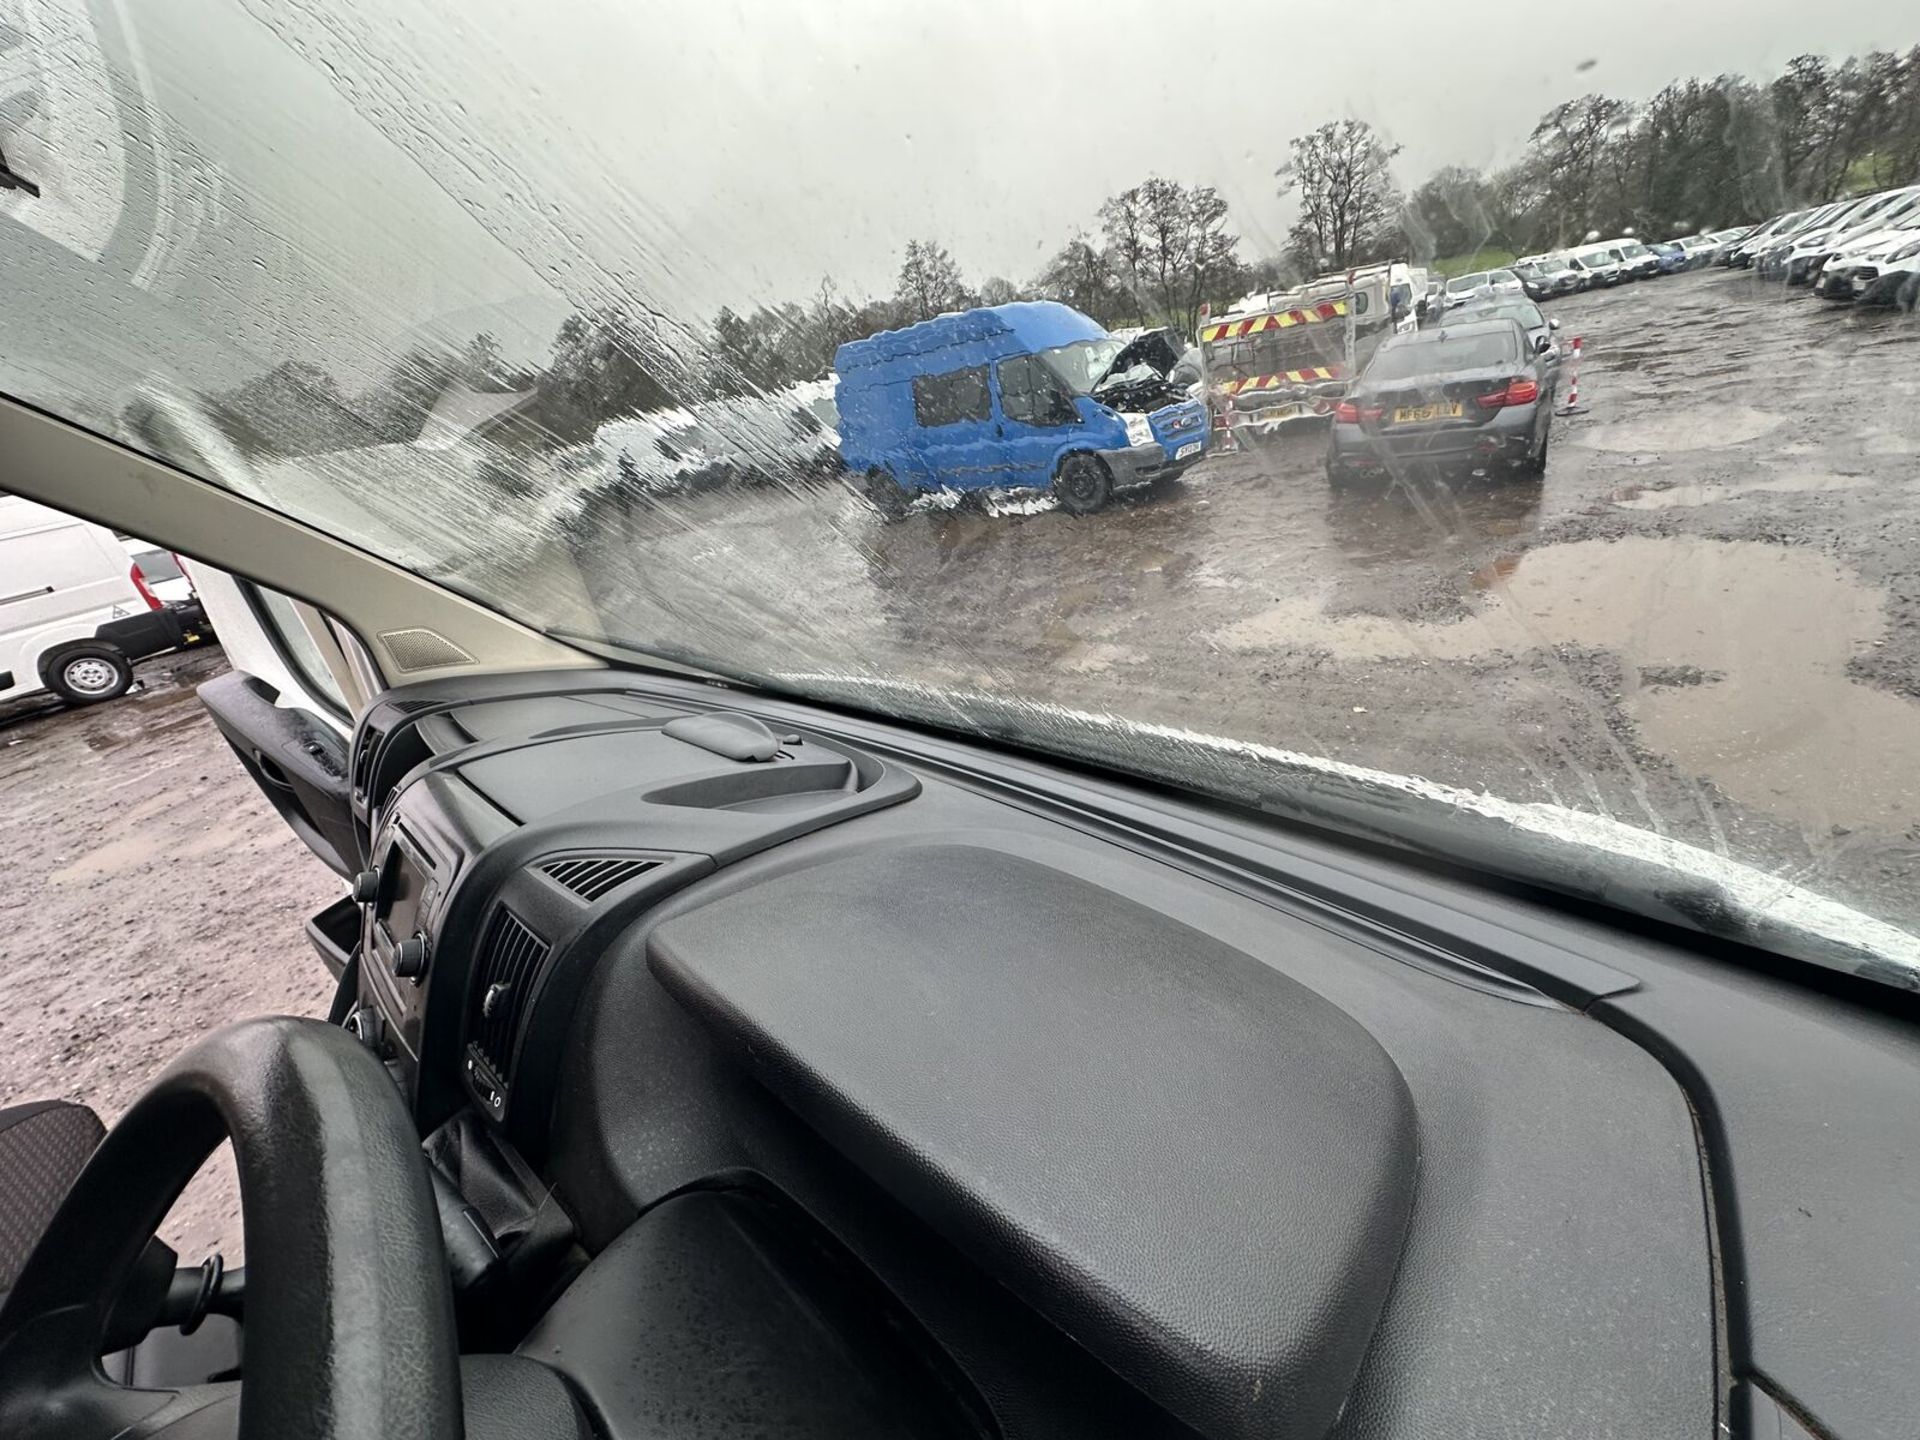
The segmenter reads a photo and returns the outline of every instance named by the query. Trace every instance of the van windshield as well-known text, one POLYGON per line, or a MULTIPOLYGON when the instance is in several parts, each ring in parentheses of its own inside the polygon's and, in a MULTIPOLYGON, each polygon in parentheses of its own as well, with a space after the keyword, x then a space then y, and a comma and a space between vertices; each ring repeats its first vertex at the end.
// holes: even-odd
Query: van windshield
POLYGON ((1117 338, 1106 338, 1078 341, 1039 352, 1039 357, 1069 388, 1074 395, 1088 395, 1119 355, 1125 343, 1117 338))

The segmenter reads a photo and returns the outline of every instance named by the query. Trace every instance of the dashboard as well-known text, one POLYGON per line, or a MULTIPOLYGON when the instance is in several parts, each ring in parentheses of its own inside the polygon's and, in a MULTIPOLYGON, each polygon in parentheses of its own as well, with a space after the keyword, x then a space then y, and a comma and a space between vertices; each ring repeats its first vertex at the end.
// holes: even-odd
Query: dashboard
POLYGON ((1631 932, 1445 871, 981 747, 689 682, 578 672, 472 678, 388 692, 361 718, 351 758, 352 807, 367 842, 347 1023, 390 1065, 438 1166, 522 1270, 503 1339, 568 1375, 606 1435, 671 1435, 689 1414, 792 1434, 1149 1435, 1788 1435, 1809 1414, 1830 1434, 1875 1434, 1907 1379, 1872 1388, 1836 1382, 1838 1355, 1894 1354, 1920 1308, 1888 1253, 1912 1254, 1913 1027, 1669 933, 1631 932))
POLYGON ((859 814, 909 799, 920 786, 907 772, 815 735, 773 731, 747 715, 685 713, 637 704, 620 695, 511 696, 467 705, 376 707, 362 726, 353 775, 353 804, 373 838, 369 868, 354 879, 356 898, 363 900, 361 1027, 392 1066, 425 1125, 466 1101, 538 1153, 552 1097, 559 1032, 597 942, 632 917, 717 867, 859 814))

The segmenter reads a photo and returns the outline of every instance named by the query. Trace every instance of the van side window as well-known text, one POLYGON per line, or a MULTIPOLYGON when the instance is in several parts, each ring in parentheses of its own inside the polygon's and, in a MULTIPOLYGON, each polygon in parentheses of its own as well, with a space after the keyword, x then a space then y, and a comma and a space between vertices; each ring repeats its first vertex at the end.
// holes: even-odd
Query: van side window
POLYGON ((977 366, 937 375, 915 377, 913 381, 914 408, 917 422, 923 427, 936 427, 964 421, 986 421, 992 416, 986 366, 977 366))
POLYGON ((1007 420, 1039 426, 1052 426, 1073 423, 1079 417, 1050 371, 1037 359, 1026 355, 1000 360, 996 367, 1000 386, 1002 410, 1007 420))

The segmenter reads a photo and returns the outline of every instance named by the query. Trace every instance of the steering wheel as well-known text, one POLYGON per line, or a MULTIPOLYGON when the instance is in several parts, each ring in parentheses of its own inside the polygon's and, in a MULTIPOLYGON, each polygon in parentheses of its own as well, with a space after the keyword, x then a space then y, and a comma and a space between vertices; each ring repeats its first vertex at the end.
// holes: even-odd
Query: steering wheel
POLYGON ((269 1018, 241 1022, 207 1036, 168 1067, 104 1139, 73 1185, 0 1309, 0 1434, 98 1440, 135 1426, 143 1436, 233 1435, 236 1404, 240 1440, 461 1440, 463 1426, 452 1298, 428 1176, 406 1109, 380 1061, 344 1031, 311 1019, 269 1018), (179 1193, 223 1138, 231 1138, 239 1176, 247 1263, 244 1383, 197 1387, 176 1392, 127 1388, 108 1381, 97 1362, 111 1309, 136 1261, 179 1193))

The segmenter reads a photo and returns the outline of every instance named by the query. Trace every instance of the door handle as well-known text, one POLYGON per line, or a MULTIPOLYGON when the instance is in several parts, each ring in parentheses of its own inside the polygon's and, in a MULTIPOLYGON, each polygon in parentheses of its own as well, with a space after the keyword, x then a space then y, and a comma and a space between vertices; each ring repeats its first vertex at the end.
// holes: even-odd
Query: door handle
POLYGON ((275 788, 290 792, 294 789, 292 782, 276 763, 263 754, 256 752, 255 757, 257 767, 263 779, 275 788))

